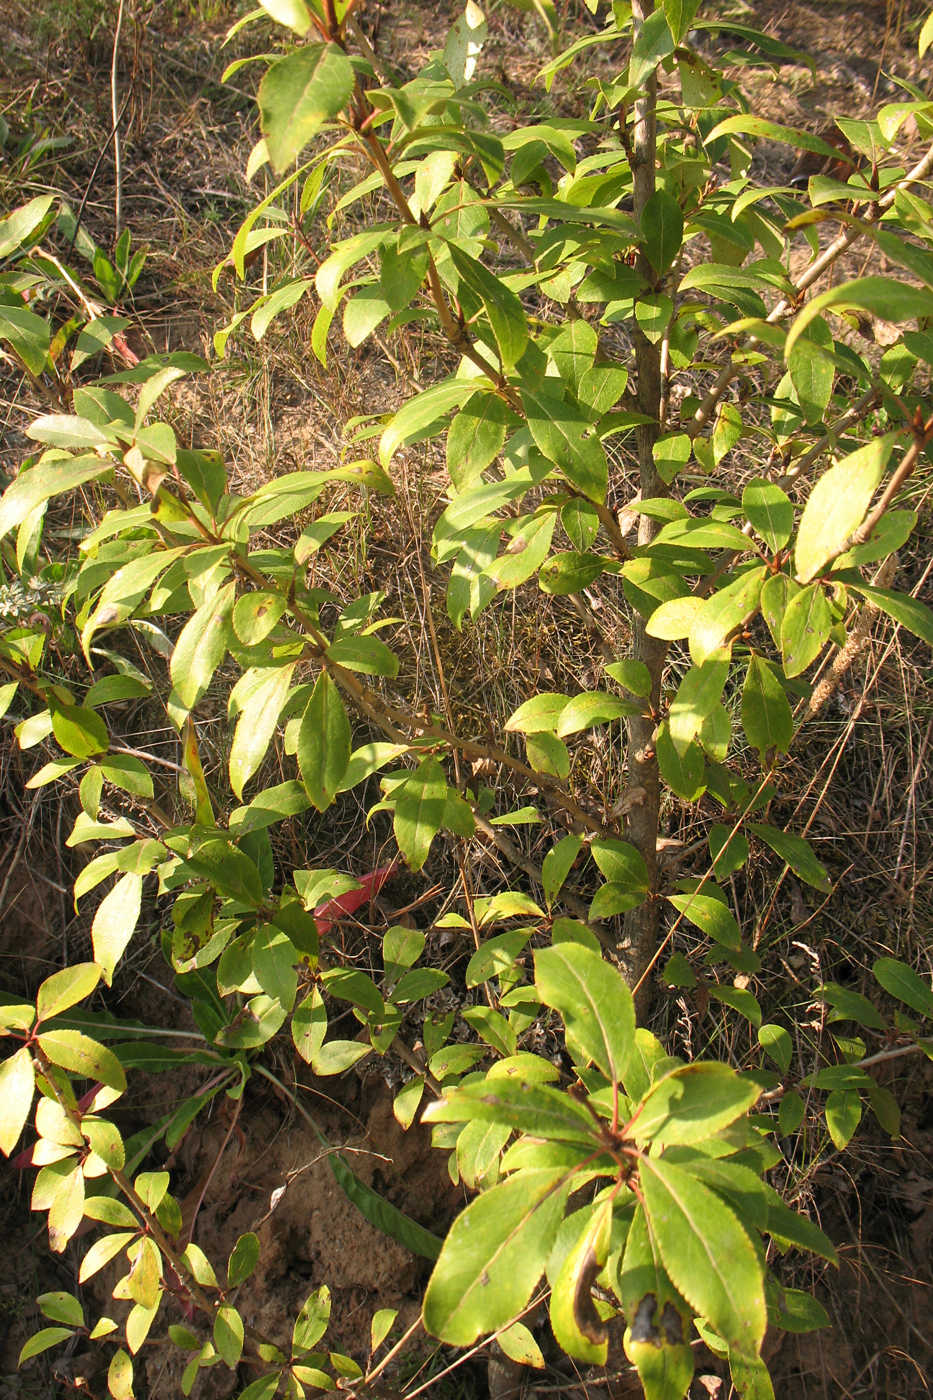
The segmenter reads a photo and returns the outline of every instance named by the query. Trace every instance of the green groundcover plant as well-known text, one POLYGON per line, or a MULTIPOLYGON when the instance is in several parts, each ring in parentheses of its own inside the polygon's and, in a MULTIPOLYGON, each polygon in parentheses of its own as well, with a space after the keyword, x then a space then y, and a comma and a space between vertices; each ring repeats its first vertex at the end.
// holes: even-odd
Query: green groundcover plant
MULTIPOLYGON (((237 495, 216 451, 185 446, 158 410, 172 384, 209 367, 189 353, 136 359, 116 307, 143 267, 126 233, 109 260, 55 195, 36 196, 0 220, 0 346, 49 409, 26 428, 36 447, 0 500, 4 610, 0 699, 21 748, 43 756, 28 786, 79 782, 80 809, 67 843, 94 852, 74 884, 77 905, 107 881, 92 920, 92 956, 0 1005, 0 1148, 36 1170, 31 1200, 59 1253, 89 1221, 78 1281, 117 1264, 111 1313, 89 1320, 78 1296, 56 1291, 38 1300, 49 1323, 22 1349, 24 1361, 78 1334, 109 1348, 113 1400, 134 1395, 134 1358, 157 1323, 188 1356, 183 1393, 214 1365, 240 1368, 241 1400, 332 1388, 376 1394, 406 1339, 386 1347, 395 1315, 375 1313, 369 1366, 321 1347, 331 1307, 326 1285, 272 1338, 247 1325, 237 1296, 260 1261, 257 1236, 243 1234, 223 1269, 185 1236, 168 1172, 150 1168, 157 1142, 172 1150, 218 1093, 240 1098, 250 1078, 276 1079, 264 1049, 284 1038, 317 1075, 342 1075, 364 1056, 401 1055, 412 1072, 394 1100, 403 1127, 420 1115, 471 1198, 442 1241, 362 1184, 338 1150, 328 1157, 338 1183, 372 1223, 433 1264, 420 1325, 455 1349, 493 1337, 512 1360, 544 1365, 531 1320, 545 1307, 557 1347, 582 1364, 631 1361, 651 1400, 676 1400, 690 1387, 698 1338, 727 1361, 739 1395, 773 1395, 761 1348, 767 1326, 805 1331, 827 1320, 816 1299, 780 1284, 771 1266, 791 1248, 835 1261, 834 1245, 766 1180, 815 1092, 831 1143, 844 1149, 867 1105, 896 1136, 898 1105, 871 1072, 882 1059, 932 1049, 933 992, 918 972, 890 957, 875 962, 880 1005, 841 985, 813 988, 845 1029, 816 1071, 795 1075, 788 1027, 764 1020, 753 986, 764 950, 735 917, 725 882, 763 851, 823 894, 831 880, 805 838, 769 820, 783 758, 853 659, 878 613, 930 645, 933 614, 893 581, 892 559, 915 531, 910 480, 930 463, 933 345, 933 101, 910 83, 871 120, 838 120, 843 145, 761 119, 707 53, 722 26, 693 1, 588 3, 592 23, 567 47, 550 0, 524 4, 553 40, 541 90, 577 81, 584 115, 523 118, 482 66, 487 18, 471 0, 424 71, 405 82, 388 79, 346 0, 270 0, 237 25, 261 24, 275 52, 258 54, 260 135, 248 165, 278 181, 236 232, 228 263, 241 280, 258 250, 274 275, 214 338, 261 337, 307 297, 318 305, 309 350, 325 365, 339 333, 354 350, 374 336, 430 336, 449 371, 390 413, 354 420, 339 469, 291 472, 237 495), (595 586, 611 588, 630 621, 626 642, 603 636, 604 679, 578 695, 539 690, 478 735, 406 702, 380 594, 344 597, 309 583, 309 560, 355 522, 330 494, 391 495, 399 453, 443 438, 448 479, 444 509, 424 525, 455 629, 469 626, 505 593, 573 596, 587 612, 595 586), (462 900, 443 920, 475 940, 464 981, 484 995, 465 1015, 474 1039, 451 1039, 453 1016, 425 1022, 421 1049, 405 1041, 404 1017, 450 979, 423 961, 425 934, 398 923, 384 933, 374 977, 345 958, 330 930, 394 873, 284 868, 269 832, 358 788, 390 816, 401 862, 420 872, 437 840, 492 842, 515 871, 514 887, 462 900), (638 1022, 661 957, 669 986, 695 986, 698 968, 669 946, 683 920, 697 933, 708 992, 748 1030, 745 1057, 684 1063, 638 1022), (106 992, 155 896, 162 911, 161 949, 193 1019, 180 1039, 109 1012, 106 992), (202 1088, 126 1141, 107 1115, 140 1070, 171 1072, 201 1067, 202 1088), (705 873, 685 879, 658 864, 663 798, 694 804, 709 847, 705 873), (625 750, 624 777, 607 804, 575 781, 574 756, 598 726, 625 750), (119 707, 129 699, 157 705, 177 736, 176 760, 122 740, 119 707), (764 185, 752 163, 763 140, 817 157, 809 181, 764 185), (229 727, 224 770, 204 774, 199 715, 221 688, 229 727), (535 821, 554 834, 540 869, 525 860, 508 830, 535 821), (856 243, 887 270, 847 278, 845 256, 856 243), (264 786, 270 747, 285 755, 292 777, 264 786), (276 246, 307 251, 307 268, 276 271, 276 246), (76 527, 62 530, 51 502, 74 492, 76 527), (554 1059, 530 1047, 544 1025, 562 1049, 554 1059), (330 1023, 349 1006, 359 1034, 341 1039, 330 1023), (899 328, 886 350, 871 335, 878 318, 899 328)), ((729 20, 730 68, 805 61, 772 38, 729 20)), ((933 16, 917 31, 921 56, 933 43, 933 16)))

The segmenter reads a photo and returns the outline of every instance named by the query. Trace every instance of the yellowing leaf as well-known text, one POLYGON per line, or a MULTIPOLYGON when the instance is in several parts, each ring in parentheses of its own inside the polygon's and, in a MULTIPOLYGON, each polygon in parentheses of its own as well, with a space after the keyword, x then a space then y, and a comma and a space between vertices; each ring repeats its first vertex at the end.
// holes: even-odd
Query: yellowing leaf
POLYGON ((897 438, 898 433, 889 433, 866 444, 844 458, 821 477, 810 494, 799 526, 795 552, 795 565, 798 580, 804 584, 815 578, 845 547, 862 522, 881 479, 897 438))
POLYGON ((0 1149, 8 1156, 12 1153, 30 1110, 34 1091, 34 1073, 31 1055, 25 1045, 0 1065, 0 1149))
POLYGON ((105 981, 110 984, 114 970, 131 938, 140 914, 143 877, 133 872, 126 872, 107 894, 96 911, 91 931, 95 959, 102 969, 105 981))

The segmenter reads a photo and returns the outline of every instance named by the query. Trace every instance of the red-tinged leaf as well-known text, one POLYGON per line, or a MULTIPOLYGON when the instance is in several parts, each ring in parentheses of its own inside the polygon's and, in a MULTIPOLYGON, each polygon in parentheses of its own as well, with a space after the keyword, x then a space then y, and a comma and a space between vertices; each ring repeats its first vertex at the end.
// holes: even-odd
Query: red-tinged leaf
POLYGON ((382 887, 398 868, 399 861, 393 862, 359 878, 359 889, 350 891, 317 907, 314 911, 314 917, 319 936, 324 936, 341 917, 352 914, 363 905, 374 899, 382 887))

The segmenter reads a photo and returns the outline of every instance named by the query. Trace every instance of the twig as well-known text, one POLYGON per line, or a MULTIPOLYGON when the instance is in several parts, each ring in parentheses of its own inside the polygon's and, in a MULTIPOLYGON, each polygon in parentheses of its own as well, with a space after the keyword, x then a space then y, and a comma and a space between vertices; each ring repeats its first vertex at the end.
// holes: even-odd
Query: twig
POLYGON ((115 225, 114 234, 114 241, 119 240, 122 218, 122 154, 119 130, 120 110, 118 100, 118 58, 124 11, 125 0, 119 0, 113 41, 110 78, 112 129, 115 175, 114 212, 115 225))
MULTIPOLYGON (((877 223, 892 205, 898 192, 926 178, 933 170, 933 146, 914 168, 881 199, 874 204, 865 219, 857 226, 847 228, 810 266, 794 285, 791 296, 778 302, 766 318, 767 324, 776 324, 790 311, 795 309, 802 294, 812 286, 865 231, 865 226, 877 223)), ((689 436, 695 439, 708 423, 729 385, 740 371, 741 366, 731 360, 721 371, 716 381, 704 398, 687 429, 689 436)), ((746 346, 747 351, 761 346, 761 341, 753 336, 746 346)))

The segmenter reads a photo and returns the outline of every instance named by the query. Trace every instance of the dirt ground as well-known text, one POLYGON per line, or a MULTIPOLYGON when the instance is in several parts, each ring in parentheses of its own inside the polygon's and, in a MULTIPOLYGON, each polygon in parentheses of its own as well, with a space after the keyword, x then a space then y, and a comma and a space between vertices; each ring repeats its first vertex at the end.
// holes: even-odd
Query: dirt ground
MULTIPOLYGON (((916 1399, 929 1393, 933 1366, 933 1065, 919 1057, 891 1070, 890 1086, 903 1106, 902 1137, 893 1143, 870 1122, 846 1155, 795 1182, 799 1198, 841 1248, 842 1270, 802 1277, 799 1262, 787 1269, 787 1283, 814 1288, 831 1314, 832 1328, 804 1337, 786 1336, 769 1358, 780 1400, 916 1399)), ((154 249, 137 293, 138 351, 184 348, 210 353, 210 334, 232 309, 228 280, 212 294, 209 275, 256 195, 242 175, 254 136, 252 102, 237 82, 220 87, 228 7, 203 3, 194 23, 167 4, 154 4, 127 39, 124 219, 137 241, 154 249)), ((397 1306, 400 1330, 415 1317, 428 1266, 368 1224, 337 1187, 319 1140, 284 1100, 255 1080, 235 1123, 227 1102, 185 1139, 173 1161, 174 1187, 194 1221, 194 1239, 218 1263, 246 1229, 260 1234, 263 1262, 239 1299, 247 1320, 270 1333, 322 1282, 331 1286, 335 1302, 327 1346, 365 1358, 374 1309, 397 1306)), ((192 437, 218 443, 241 483, 294 467, 334 465, 343 418, 386 404, 387 372, 368 350, 325 373, 311 364, 298 340, 269 354, 247 350, 191 396, 192 437)), ((743 76, 760 115, 815 131, 837 114, 861 115, 899 92, 892 74, 917 79, 915 7, 880 1, 760 2, 734 5, 730 13, 809 53, 816 60, 743 76)), ((27 92, 42 123, 71 141, 63 177, 103 243, 112 217, 113 174, 108 156, 110 42, 105 24, 65 32, 51 3, 42 22, 19 0, 0 0, 0 107, 18 111, 27 92)), ((0 749, 0 987, 31 986, 87 946, 87 915, 75 916, 68 891, 74 873, 62 851, 69 810, 46 790, 23 793, 24 755, 0 749)), ((317 1081, 299 1063, 307 1108, 328 1141, 345 1148, 354 1172, 422 1224, 441 1233, 462 1199, 420 1127, 403 1134, 391 1113, 391 1092, 380 1077, 317 1081)), ((16 1353, 38 1324, 32 1297, 45 1289, 75 1289, 77 1250, 49 1256, 42 1219, 28 1215, 28 1174, 0 1166, 0 1400, 57 1400, 58 1396, 106 1394, 98 1355, 78 1352, 16 1372, 16 1353)), ((892 880, 907 903, 924 864, 924 824, 909 826, 898 803, 910 766, 898 749, 886 774, 843 773, 825 833, 860 833, 855 854, 863 866, 853 903, 823 912, 824 926, 844 962, 846 926, 892 917, 877 938, 930 936, 893 894, 892 880), (911 850, 892 878, 890 850, 906 831, 911 850)), ((414 72, 460 7, 442 0, 434 5, 368 5, 364 15, 380 54, 414 72)), ((547 50, 539 29, 518 12, 500 8, 493 13, 489 63, 529 90, 547 50)), ((177 1016, 162 959, 139 956, 121 987, 121 1016, 177 1016)), ((140 1398, 175 1400, 181 1369, 174 1348, 154 1344, 139 1355, 140 1398)), ((580 1380, 555 1368, 539 1393, 562 1390, 595 1400, 631 1394, 629 1375, 580 1380)), ((5 404, 0 471, 11 471, 26 446, 5 404)), ((483 1394, 483 1373, 472 1369, 437 1390, 446 1400, 483 1394)), ((233 1376, 217 1367, 194 1395, 222 1399, 236 1390, 233 1376)), ((726 1398, 719 1370, 710 1358, 693 1394, 726 1398)), ((793 156, 776 145, 762 155, 777 183, 788 175, 793 156)), ((388 569, 392 543, 373 532, 373 569, 388 569)), ((152 1078, 150 1106, 179 1090, 152 1078)), ((92 1306, 107 1301, 104 1278, 87 1291, 92 1306)), ((394 576, 388 592, 415 589, 411 577, 394 576)), ((876 733, 892 720, 879 709, 876 733)))

